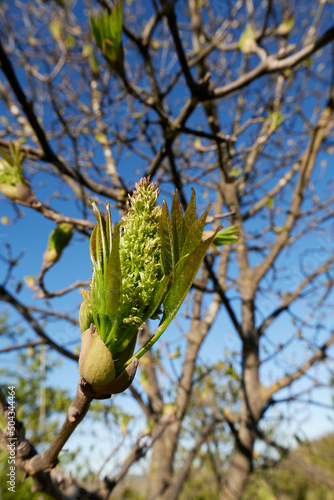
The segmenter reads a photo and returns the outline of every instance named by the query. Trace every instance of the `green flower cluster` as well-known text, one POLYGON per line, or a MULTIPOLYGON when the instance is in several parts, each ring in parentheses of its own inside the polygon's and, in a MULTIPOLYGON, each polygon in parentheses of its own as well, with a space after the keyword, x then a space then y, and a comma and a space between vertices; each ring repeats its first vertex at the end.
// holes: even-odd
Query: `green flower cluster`
POLYGON ((127 203, 127 211, 122 224, 124 229, 120 242, 120 257, 122 272, 122 293, 121 316, 125 324, 139 327, 142 323, 151 300, 156 284, 164 278, 164 272, 161 257, 161 240, 159 234, 159 222, 162 210, 157 204, 158 190, 153 182, 151 185, 146 177, 136 184, 136 190, 127 203))

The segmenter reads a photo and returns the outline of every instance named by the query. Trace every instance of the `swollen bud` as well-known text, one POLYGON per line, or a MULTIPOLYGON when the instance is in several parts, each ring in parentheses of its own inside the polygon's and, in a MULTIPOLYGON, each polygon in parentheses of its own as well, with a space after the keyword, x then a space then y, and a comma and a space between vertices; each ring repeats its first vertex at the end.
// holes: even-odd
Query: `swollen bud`
POLYGON ((83 332, 81 337, 82 345, 79 361, 79 375, 83 378, 90 384, 95 391, 100 392, 100 388, 103 394, 107 394, 106 386, 115 379, 115 373, 114 362, 111 354, 99 335, 93 323, 90 328, 83 332))
POLYGON ((122 366, 127 359, 131 356, 134 348, 135 342, 130 343, 128 347, 118 358, 115 363, 109 350, 102 340, 93 324, 91 324, 90 328, 83 332, 81 337, 82 345, 79 361, 79 373, 82 378, 89 383, 94 393, 95 397, 121 393, 125 391, 131 384, 135 375, 139 360, 135 358, 129 366, 117 377, 115 371, 116 365, 122 366))

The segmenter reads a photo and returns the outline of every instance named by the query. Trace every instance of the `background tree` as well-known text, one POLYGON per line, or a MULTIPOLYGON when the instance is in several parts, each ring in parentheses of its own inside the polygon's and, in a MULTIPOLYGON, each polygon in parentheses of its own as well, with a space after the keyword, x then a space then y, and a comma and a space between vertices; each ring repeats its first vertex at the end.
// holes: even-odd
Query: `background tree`
MULTIPOLYGON (((77 361, 79 288, 88 286, 90 269, 87 237, 94 226, 88 197, 101 206, 108 198, 117 221, 138 178, 148 175, 157 182, 166 199, 177 189, 184 209, 190 199, 191 187, 195 187, 200 208, 212 203, 209 232, 221 224, 238 227, 238 241, 232 245, 211 247, 178 322, 180 333, 170 331, 156 350, 148 352, 140 363, 141 374, 129 390, 148 425, 133 437, 131 453, 114 475, 101 482, 75 483, 75 497, 106 498, 132 465, 151 449, 147 499, 177 499, 197 454, 207 450, 219 486, 216 498, 235 499, 242 496, 258 452, 264 460, 268 449, 261 442, 282 453, 283 437, 272 429, 292 415, 290 431, 298 429, 298 412, 304 415, 313 404, 326 406, 325 388, 329 386, 334 337, 329 319, 332 303, 333 256, 332 221, 334 199, 328 164, 333 155, 333 37, 330 2, 264 2, 178 1, 126 2, 123 7, 122 44, 119 39, 121 16, 117 14, 116 33, 106 30, 101 41, 97 32, 100 14, 115 13, 109 0, 1 2, 0 89, 2 117, 0 143, 2 157, 0 177, 3 236, 1 255, 3 275, 0 296, 11 319, 2 336, 10 334, 11 350, 32 348, 38 353, 44 343, 47 354, 77 361), (42 263, 42 254, 55 224, 71 224, 74 237, 60 248, 53 244, 53 265, 42 263), (30 328, 27 334, 14 335, 14 325, 21 321, 30 328), (199 357, 208 345, 212 345, 210 362, 199 357)), ((53 498, 60 498, 59 488, 66 492, 57 469, 50 474, 31 470, 36 488, 48 491, 53 498)), ((143 344, 150 336, 150 323, 140 332, 139 343, 143 344)), ((72 362, 68 378, 77 381, 77 366, 72 362)), ((108 412, 111 403, 100 404, 108 412)))

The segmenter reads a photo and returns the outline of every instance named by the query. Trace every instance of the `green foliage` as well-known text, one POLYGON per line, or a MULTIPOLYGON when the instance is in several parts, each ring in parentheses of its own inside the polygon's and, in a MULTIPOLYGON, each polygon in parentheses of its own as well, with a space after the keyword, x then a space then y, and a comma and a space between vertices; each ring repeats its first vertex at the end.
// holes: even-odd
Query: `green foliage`
POLYGON ((113 235, 109 204, 106 208, 106 216, 100 213, 94 203, 93 208, 97 222, 90 240, 90 252, 93 265, 93 274, 90 290, 90 303, 93 319, 100 336, 113 354, 123 351, 128 345, 142 323, 147 319, 155 314, 160 304, 155 302, 152 307, 152 298, 164 277, 164 273, 160 256, 161 246, 158 232, 161 209, 156 203, 158 194, 154 184, 150 184, 146 178, 136 184, 136 190, 128 203, 127 213, 116 226, 113 235))
POLYGON ((30 477, 27 478, 25 472, 17 468, 16 469, 16 476, 15 493, 8 490, 8 486, 7 481, 10 470, 10 466, 7 461, 8 455, 5 451, 0 450, 0 496, 1 500, 13 500, 14 497, 17 500, 41 500, 41 497, 44 500, 52 500, 52 497, 44 493, 42 497, 40 492, 32 492, 33 484, 33 479, 30 477))
MULTIPOLYGON (((56 363, 48 359, 45 349, 43 346, 37 350, 31 349, 25 354, 21 354, 16 371, 8 370, 6 374, 5 382, 9 385, 14 385, 15 387, 17 406, 17 416, 18 420, 23 420, 27 431, 27 437, 36 445, 49 443, 51 442, 60 423, 56 418, 50 418, 44 414, 46 408, 53 408, 56 414, 62 414, 67 411, 70 401, 66 391, 50 386, 46 383, 47 374, 59 366, 60 362, 56 363)), ((6 395, 6 386, 2 383, 2 387, 6 395)))
POLYGON ((209 461, 207 458, 200 461, 200 466, 194 467, 191 472, 189 478, 185 483, 178 500, 218 500, 219 496, 219 488, 209 461))
POLYGON ((68 245, 72 237, 72 225, 67 223, 60 223, 50 234, 48 242, 48 249, 50 250, 54 249, 60 252, 68 245))
POLYGON ((3 156, 0 160, 0 184, 15 186, 17 184, 23 183, 25 180, 22 167, 25 157, 21 150, 19 143, 12 143, 12 141, 9 145, 10 152, 0 147, 0 154, 3 156))
MULTIPOLYGON (((6 312, 1 312, 0 317, 0 339, 3 340, 4 338, 9 339, 14 339, 18 337, 23 334, 25 330, 24 329, 21 325, 16 325, 14 326, 8 322, 9 318, 9 314, 6 312)), ((1 375, 1 370, 0 373, 1 375)))
MULTIPOLYGON (((93 208, 97 223, 91 236, 90 245, 90 252, 93 265, 93 275, 89 294, 84 298, 91 309, 91 315, 101 338, 113 355, 124 351, 137 333, 141 324, 149 318, 156 318, 163 307, 163 316, 157 332, 146 346, 135 355, 140 358, 146 351, 160 336, 174 318, 189 290, 210 245, 220 228, 201 244, 204 227, 209 207, 200 218, 196 220, 196 198, 194 190, 189 204, 184 214, 176 192, 173 198, 172 209, 170 215, 165 199, 162 208, 156 205, 158 193, 154 183, 150 184, 148 179, 144 178, 136 184, 136 190, 128 203, 127 213, 116 226, 113 233, 109 205, 106 206, 106 216, 100 213, 93 202, 93 208)), ((85 319, 85 326, 89 324, 89 312, 85 311, 85 319)))
POLYGON ((90 16, 90 26, 96 44, 106 59, 115 69, 123 67, 122 31, 123 27, 123 1, 115 1, 114 9, 110 12, 101 13, 98 17, 90 16))
POLYGON ((294 18, 292 17, 290 17, 284 21, 278 26, 277 30, 277 34, 284 36, 287 36, 292 30, 294 26, 294 18))
POLYGON ((316 475, 312 475, 312 466, 317 468, 317 470, 325 474, 331 479, 334 474, 334 463, 332 451, 334 447, 334 434, 330 434, 308 444, 299 446, 293 453, 303 461, 294 460, 293 457, 285 459, 278 467, 272 467, 260 470, 252 475, 242 499, 243 500, 252 500, 255 498, 260 498, 264 500, 273 500, 277 498, 287 498, 290 500, 334 500, 334 492, 322 481, 316 480, 316 475), (308 468, 303 467, 304 460, 308 468), (257 496, 261 490, 261 497, 257 496))
MULTIPOLYGON (((288 458, 279 465, 259 469, 252 475, 241 500, 275 500, 279 499, 290 500, 334 500, 334 494, 329 486, 321 482, 315 482, 308 471, 304 470, 303 463, 288 458)), ((213 464, 214 454, 212 450, 208 453, 207 448, 199 450, 196 461, 187 479, 179 496, 179 500, 216 500, 220 499, 219 486, 213 464)), ((313 442, 308 446, 301 446, 294 452, 308 463, 317 466, 318 470, 326 473, 329 478, 333 478, 334 468, 333 451, 334 441, 334 434, 330 434, 319 440, 313 442)), ((223 438, 219 438, 221 444, 223 438)))
POLYGON ((247 24, 247 25, 239 40, 239 47, 242 52, 246 54, 250 54, 254 51, 256 47, 255 34, 254 30, 251 25, 247 24))
POLYGON ((229 365, 226 371, 226 375, 229 375, 233 379, 237 381, 239 378, 232 364, 229 364, 229 365))
POLYGON ((231 226, 225 229, 224 229, 217 234, 213 241, 213 244, 218 246, 220 245, 236 243, 238 240, 238 226, 231 226))
POLYGON ((273 129, 276 131, 284 120, 284 119, 280 111, 274 111, 269 114, 269 118, 271 121, 273 129))

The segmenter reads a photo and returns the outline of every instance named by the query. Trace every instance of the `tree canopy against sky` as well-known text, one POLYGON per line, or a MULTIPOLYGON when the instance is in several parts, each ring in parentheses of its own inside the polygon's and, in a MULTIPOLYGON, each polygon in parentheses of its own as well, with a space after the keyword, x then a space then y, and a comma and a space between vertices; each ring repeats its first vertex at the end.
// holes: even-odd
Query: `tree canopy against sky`
MULTIPOLYGON (((80 335, 78 324, 79 290, 88 287, 91 273, 88 238, 95 224, 89 197, 101 208, 109 199, 113 222, 122 216, 127 198, 140 178, 150 176, 169 203, 176 187, 184 211, 190 200, 192 186, 196 191, 199 214, 212 204, 206 229, 209 234, 220 225, 239 228, 237 243, 211 246, 182 312, 156 349, 148 352, 139 364, 140 374, 126 393, 142 416, 143 426, 126 428, 132 452, 104 482, 85 483, 81 491, 73 478, 61 485, 62 473, 56 468, 51 474, 31 469, 31 454, 19 456, 17 464, 32 475, 36 487, 59 499, 59 489, 76 488, 76 499, 93 490, 91 498, 106 498, 135 462, 149 451, 150 490, 146 498, 177 499, 199 449, 209 453, 217 483, 217 498, 230 499, 240 498, 255 464, 263 464, 270 449, 286 454, 283 427, 289 422, 293 433, 315 403, 327 412, 330 373, 333 368, 332 295, 333 263, 333 195, 331 175, 333 152, 333 45, 332 4, 328 2, 178 1, 124 2, 122 33, 118 11, 116 32, 104 34, 108 41, 101 41, 95 30, 100 15, 116 11, 110 1, 35 1, 1 2, 0 86, 1 126, 1 271, 0 298, 4 305, 2 331, 5 384, 16 385, 12 366, 21 350, 36 359, 43 353, 53 360, 66 359, 66 370, 55 367, 47 382, 56 385, 61 373, 73 392, 78 380, 77 364, 80 335), (74 234, 57 249, 49 235, 57 226, 74 234), (267 444, 256 460, 257 443, 267 444)), ((120 425, 131 417, 115 411, 117 400, 95 403, 91 415, 109 411, 120 425)), ((22 449, 39 444, 41 452, 53 436, 32 435, 28 445, 21 433, 22 449)), ((62 406, 47 398, 47 413, 61 418, 62 406)), ((140 331, 139 346, 147 341, 155 327, 150 322, 140 331)), ((88 440, 93 428, 89 412, 81 425, 88 440)), ((104 460, 113 451, 100 439, 104 460)), ((20 417, 28 433, 30 421, 22 410, 20 417)), ((99 469, 94 457, 87 470, 99 469)), ((23 395, 17 406, 27 404, 23 395)), ((66 457, 60 464, 66 471, 66 457)))

